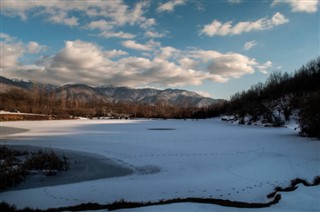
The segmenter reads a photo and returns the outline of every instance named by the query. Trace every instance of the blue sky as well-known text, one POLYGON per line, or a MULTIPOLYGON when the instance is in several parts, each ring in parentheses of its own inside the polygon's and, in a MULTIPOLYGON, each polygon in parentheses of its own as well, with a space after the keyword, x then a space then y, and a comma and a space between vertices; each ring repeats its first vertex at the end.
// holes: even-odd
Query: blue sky
POLYGON ((208 1, 184 0, 143 1, 99 0, 84 1, 68 0, 26 1, 16 0, 1 0, 1 75, 11 78, 53 83, 60 85, 70 83, 84 83, 95 86, 104 85, 112 85, 136 87, 175 88, 191 90, 215 98, 228 98, 236 92, 247 89, 252 85, 265 80, 273 71, 283 71, 292 72, 310 60, 320 55, 320 31, 319 2, 315 0, 271 0, 267 1, 225 0, 208 1))

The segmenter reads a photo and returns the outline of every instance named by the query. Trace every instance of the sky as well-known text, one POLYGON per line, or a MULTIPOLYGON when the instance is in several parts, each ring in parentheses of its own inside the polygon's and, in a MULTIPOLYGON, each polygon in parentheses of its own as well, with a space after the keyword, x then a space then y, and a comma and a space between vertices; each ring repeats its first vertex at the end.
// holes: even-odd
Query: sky
POLYGON ((318 0, 267 0, 261 1, 247 0, 108 0, 0 0, 1 30, 0 34, 1 56, 0 65, 1 75, 9 78, 35 81, 60 85, 73 83, 86 84, 93 86, 109 85, 139 88, 149 87, 161 89, 172 88, 191 90, 207 97, 229 99, 234 93, 248 89, 254 84, 265 81, 271 73, 279 71, 292 73, 304 64, 320 55, 320 21, 318 0))

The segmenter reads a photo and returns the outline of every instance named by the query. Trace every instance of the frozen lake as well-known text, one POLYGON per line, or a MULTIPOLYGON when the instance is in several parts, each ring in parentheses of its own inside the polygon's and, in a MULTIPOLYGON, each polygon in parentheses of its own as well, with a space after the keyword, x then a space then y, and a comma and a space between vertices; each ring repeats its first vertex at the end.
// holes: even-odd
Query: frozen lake
MULTIPOLYGON (((0 200, 15 204, 19 207, 49 208, 91 202, 105 203, 123 199, 130 201, 154 201, 162 199, 192 197, 207 197, 249 202, 265 202, 269 201, 266 195, 272 192, 275 186, 287 186, 291 180, 297 177, 312 181, 314 177, 320 174, 320 141, 299 137, 293 130, 284 128, 268 128, 253 126, 243 126, 222 122, 217 119, 197 120, 87 120, 3 122, 2 126, 29 129, 29 131, 3 136, 0 144, 13 145, 28 145, 86 152, 109 158, 136 171, 131 175, 121 177, 109 178, 55 186, 4 192, 0 193, 0 200), (159 171, 142 173, 141 169, 154 169, 159 171)), ((318 198, 320 194, 319 187, 298 189, 313 192, 314 198, 308 199, 307 209, 320 209, 318 198)), ((288 202, 284 200, 277 205, 271 207, 270 210, 289 209, 288 202)), ((205 211, 214 206, 206 206, 199 204, 193 204, 192 208, 205 211)), ((182 210, 187 204, 171 206, 182 210)), ((169 206, 164 206, 163 210, 167 211, 169 206)), ((155 210, 155 207, 149 209, 155 210)))

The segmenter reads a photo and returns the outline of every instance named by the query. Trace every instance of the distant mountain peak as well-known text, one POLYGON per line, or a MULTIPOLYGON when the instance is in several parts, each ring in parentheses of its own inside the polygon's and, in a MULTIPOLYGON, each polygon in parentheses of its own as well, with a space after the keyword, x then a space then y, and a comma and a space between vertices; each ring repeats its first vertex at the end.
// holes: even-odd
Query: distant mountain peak
MULTIPOLYGON (((174 89, 170 88, 162 90, 153 88, 134 88, 123 86, 105 85, 94 87, 84 84, 67 84, 60 87, 48 84, 41 84, 45 89, 47 91, 54 92, 58 98, 77 100, 84 102, 115 102, 113 103, 122 102, 127 102, 149 104, 153 105, 161 103, 173 106, 186 107, 207 107, 213 104, 219 103, 225 100, 218 100, 202 96, 195 92, 179 89, 174 89)), ((15 81, 4 77, 0 77, 0 83, 7 88, 6 90, 13 88, 17 88, 32 92, 33 87, 38 83, 33 82, 15 81)))

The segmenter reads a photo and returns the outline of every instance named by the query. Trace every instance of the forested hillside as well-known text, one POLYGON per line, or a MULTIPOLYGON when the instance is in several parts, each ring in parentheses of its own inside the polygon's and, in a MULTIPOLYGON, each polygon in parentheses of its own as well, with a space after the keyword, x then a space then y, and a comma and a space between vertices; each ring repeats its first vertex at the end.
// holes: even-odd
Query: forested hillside
POLYGON ((320 57, 311 61, 306 64, 292 74, 281 72, 273 72, 265 83, 259 83, 252 86, 249 90, 234 94, 225 106, 226 114, 232 115, 242 124, 252 124, 258 121, 265 123, 270 123, 274 126, 282 126, 291 119, 296 119, 300 126, 300 134, 312 137, 320 137, 320 57))
MULTIPOLYGON (((30 91, 17 88, 11 88, 1 93, 0 91, 0 110, 15 112, 41 114, 49 115, 53 118, 61 119, 73 117, 99 117, 122 118, 201 118, 205 118, 209 116, 209 111, 214 111, 212 107, 219 107, 220 103, 217 103, 211 106, 199 108, 200 107, 185 107, 168 105, 163 102, 160 102, 156 104, 152 104, 135 102, 111 102, 101 101, 97 98, 90 101, 81 101, 81 99, 65 98, 59 98, 55 92, 49 92, 41 87, 35 87, 30 91)), ((7 120, 2 118, 0 115, 0 120, 7 120)), ((214 115, 218 115, 216 111, 214 115)))

